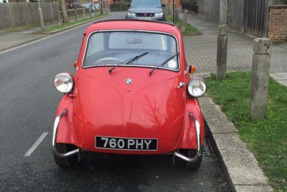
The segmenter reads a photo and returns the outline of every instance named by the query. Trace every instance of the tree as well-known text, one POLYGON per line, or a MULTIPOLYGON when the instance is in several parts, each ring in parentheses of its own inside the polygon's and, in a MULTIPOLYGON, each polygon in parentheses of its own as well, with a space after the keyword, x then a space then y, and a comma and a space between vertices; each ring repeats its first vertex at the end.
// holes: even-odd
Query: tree
POLYGON ((103 13, 103 0, 100 0, 100 12, 102 16, 103 13))
POLYGON ((59 5, 62 15, 63 24, 64 23, 68 23, 69 22, 67 13, 66 8, 66 4, 65 0, 59 0, 59 5))

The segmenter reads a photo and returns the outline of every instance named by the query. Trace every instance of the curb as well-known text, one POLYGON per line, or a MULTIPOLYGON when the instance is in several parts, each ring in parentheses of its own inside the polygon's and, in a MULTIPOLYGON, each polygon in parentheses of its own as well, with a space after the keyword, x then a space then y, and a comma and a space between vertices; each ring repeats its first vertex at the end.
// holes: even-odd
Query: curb
POLYGON ((240 140, 238 132, 233 123, 229 121, 218 105, 214 104, 210 98, 205 96, 206 97, 199 98, 199 100, 201 107, 206 123, 209 128, 215 149, 216 154, 220 162, 227 177, 228 182, 230 187, 233 192, 256 192, 260 191, 269 192, 273 192, 273 190, 268 184, 268 179, 260 168, 257 161, 252 153, 247 149, 247 145, 242 141, 240 140))

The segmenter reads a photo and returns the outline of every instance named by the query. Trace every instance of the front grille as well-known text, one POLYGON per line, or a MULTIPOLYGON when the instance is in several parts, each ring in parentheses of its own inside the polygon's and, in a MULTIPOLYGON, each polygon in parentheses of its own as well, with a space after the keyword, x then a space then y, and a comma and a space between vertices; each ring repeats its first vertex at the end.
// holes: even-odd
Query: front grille
POLYGON ((154 13, 136 13, 136 16, 139 17, 154 17, 154 13))

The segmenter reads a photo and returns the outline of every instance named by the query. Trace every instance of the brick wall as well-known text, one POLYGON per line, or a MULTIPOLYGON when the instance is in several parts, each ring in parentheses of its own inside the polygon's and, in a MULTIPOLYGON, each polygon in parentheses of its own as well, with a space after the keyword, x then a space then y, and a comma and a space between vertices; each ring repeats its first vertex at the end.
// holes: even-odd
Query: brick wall
POLYGON ((268 35, 272 42, 286 42, 287 40, 287 5, 275 5, 270 7, 269 16, 269 26, 268 35))

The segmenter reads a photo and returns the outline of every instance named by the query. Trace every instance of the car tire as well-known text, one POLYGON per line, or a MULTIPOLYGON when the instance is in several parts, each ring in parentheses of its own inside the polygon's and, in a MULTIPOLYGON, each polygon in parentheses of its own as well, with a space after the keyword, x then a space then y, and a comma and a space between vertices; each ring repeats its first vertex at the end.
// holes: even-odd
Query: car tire
MULTIPOLYGON (((202 159, 202 153, 195 162, 184 162, 186 167, 188 170, 192 170, 194 171, 199 169, 201 165, 202 159)), ((185 156, 191 158, 195 157, 195 156, 197 152, 197 150, 191 149, 183 149, 179 151, 185 156)))
MULTIPOLYGON (((199 169, 201 165, 202 159, 202 152, 201 154, 195 162, 186 162, 186 167, 187 169, 192 170, 194 171, 199 169)), ((187 150, 187 156, 192 158, 193 157, 196 155, 197 151, 195 150, 187 150)))
MULTIPOLYGON (((59 154, 58 156, 54 150, 53 149, 53 153, 54 159, 57 165, 63 168, 70 168, 74 166, 77 162, 77 155, 74 155, 66 157, 60 157, 59 154)), ((75 149, 76 147, 74 145, 68 144, 57 143, 56 146, 56 148, 57 152, 61 153, 65 153, 75 149)))

